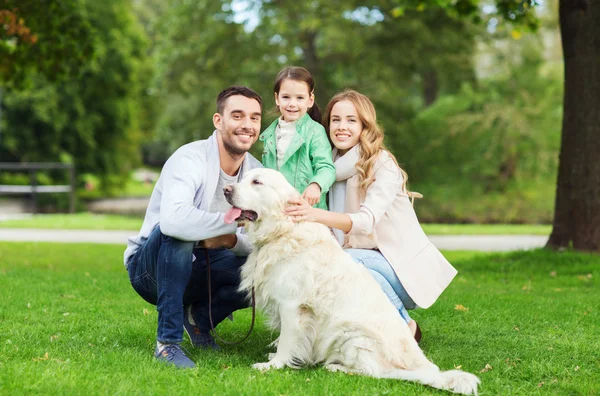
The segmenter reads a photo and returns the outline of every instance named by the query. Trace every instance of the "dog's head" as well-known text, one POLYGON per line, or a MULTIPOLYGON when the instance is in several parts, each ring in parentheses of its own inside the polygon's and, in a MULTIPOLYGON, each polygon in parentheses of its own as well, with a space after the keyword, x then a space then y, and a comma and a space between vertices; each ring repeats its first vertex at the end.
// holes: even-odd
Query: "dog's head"
POLYGON ((299 197, 299 193, 291 186, 280 172, 271 169, 261 168, 247 172, 241 182, 223 188, 226 199, 233 207, 225 214, 225 221, 229 223, 236 221, 245 221, 254 225, 247 227, 251 230, 263 228, 268 224, 280 223, 284 221, 289 221, 283 211, 289 199, 299 197))

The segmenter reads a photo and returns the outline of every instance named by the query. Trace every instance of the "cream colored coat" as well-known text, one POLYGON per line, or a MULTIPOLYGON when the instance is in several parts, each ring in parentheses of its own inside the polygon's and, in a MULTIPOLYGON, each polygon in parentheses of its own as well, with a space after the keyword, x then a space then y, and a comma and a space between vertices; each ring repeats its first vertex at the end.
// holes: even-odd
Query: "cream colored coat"
POLYGON ((364 198, 360 196, 358 174, 347 179, 345 204, 346 210, 353 222, 352 228, 345 236, 344 248, 377 248, 390 263, 406 291, 419 307, 426 308, 432 305, 458 272, 428 239, 420 225, 408 195, 402 187, 404 180, 399 168, 390 153, 382 151, 374 167, 376 180, 369 186, 364 198))

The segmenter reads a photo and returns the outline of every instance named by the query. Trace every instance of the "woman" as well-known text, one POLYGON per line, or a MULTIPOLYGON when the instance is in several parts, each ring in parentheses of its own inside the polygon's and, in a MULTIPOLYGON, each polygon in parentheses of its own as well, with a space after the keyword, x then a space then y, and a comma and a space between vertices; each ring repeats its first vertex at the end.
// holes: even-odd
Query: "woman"
POLYGON ((429 240, 422 230, 410 201, 413 194, 406 189, 407 175, 399 166, 394 157, 383 145, 383 132, 376 122, 376 113, 372 102, 364 95, 352 90, 348 90, 335 95, 328 104, 324 118, 324 124, 334 148, 333 154, 336 170, 336 181, 330 190, 328 211, 312 207, 302 199, 290 201, 293 205, 285 210, 296 221, 315 221, 333 228, 337 239, 355 261, 363 263, 370 271, 411 329, 419 342, 422 333, 417 323, 411 319, 407 311, 416 307, 429 308, 452 280, 457 272, 429 240))

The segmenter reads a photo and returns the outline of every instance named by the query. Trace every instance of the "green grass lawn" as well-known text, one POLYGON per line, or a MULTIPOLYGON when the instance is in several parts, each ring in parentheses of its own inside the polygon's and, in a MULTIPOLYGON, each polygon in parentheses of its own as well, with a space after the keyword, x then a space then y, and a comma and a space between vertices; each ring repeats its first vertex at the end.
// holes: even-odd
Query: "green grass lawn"
MULTIPOLYGON (((143 218, 132 216, 106 215, 87 213, 79 213, 75 214, 48 214, 31 216, 26 218, 0 221, 0 228, 35 228, 58 229, 82 229, 105 230, 138 230, 141 226, 143 218)), ((488 224, 484 225, 470 224, 423 224, 423 228, 428 235, 460 235, 488 234, 517 235, 522 234, 549 235, 552 227, 548 225, 502 225, 488 224)))
POLYGON ((514 235, 550 235, 552 226, 550 225, 507 224, 432 224, 430 223, 421 225, 427 235, 514 235))
POLYGON ((84 213, 78 213, 76 214, 42 214, 16 219, 0 221, 0 228, 24 228, 47 229, 64 229, 105 230, 139 230, 142 224, 143 217, 102 214, 84 213))
MULTIPOLYGON (((276 336, 265 328, 261 317, 249 340, 238 346, 224 346, 221 352, 193 350, 187 339, 184 344, 200 368, 191 370, 176 370, 153 361, 157 315, 153 306, 146 303, 130 287, 122 262, 123 246, 82 244, 0 243, 0 284, 3 288, 0 303, 0 394, 98 394, 127 394, 304 395, 308 394, 355 395, 401 394, 405 395, 448 394, 419 385, 391 380, 381 380, 328 372, 321 368, 260 373, 250 369, 251 363, 265 360, 266 346, 276 336)), ((600 276, 600 256, 535 251, 502 255, 479 255, 469 252, 447 252, 447 256, 459 270, 458 276, 432 308, 412 313, 423 329, 422 349, 443 370, 458 367, 481 376, 481 395, 529 395, 533 394, 590 395, 600 393, 600 290, 597 280, 600 276)), ((236 321, 222 324, 218 330, 229 339, 241 338, 249 326, 249 314, 248 310, 236 314, 236 321)))

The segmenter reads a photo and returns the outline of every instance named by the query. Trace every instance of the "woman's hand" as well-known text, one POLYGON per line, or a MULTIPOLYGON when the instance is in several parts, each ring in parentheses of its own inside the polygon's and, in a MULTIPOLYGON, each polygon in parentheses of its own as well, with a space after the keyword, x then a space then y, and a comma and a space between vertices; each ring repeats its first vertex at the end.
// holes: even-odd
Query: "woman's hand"
POLYGON ((319 185, 316 183, 312 183, 304 190, 303 197, 311 206, 317 204, 320 200, 321 193, 321 189, 319 185))
POLYGON ((288 200, 289 206, 284 209, 284 212, 295 222, 307 221, 320 223, 328 227, 339 229, 345 232, 349 232, 352 227, 352 221, 349 215, 344 213, 337 213, 312 207, 304 198, 296 198, 288 200))
POLYGON ((283 210, 294 222, 307 221, 311 221, 316 222, 319 209, 313 208, 307 200, 300 198, 294 198, 287 201, 290 205, 283 210))

